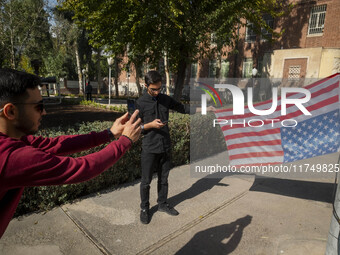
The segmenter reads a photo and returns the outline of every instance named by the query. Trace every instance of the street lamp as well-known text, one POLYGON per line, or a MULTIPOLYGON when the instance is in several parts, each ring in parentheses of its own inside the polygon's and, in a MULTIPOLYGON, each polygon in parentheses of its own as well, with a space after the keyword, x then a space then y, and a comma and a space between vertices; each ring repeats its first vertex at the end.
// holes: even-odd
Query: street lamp
POLYGON ((255 89, 254 84, 254 77, 255 79, 258 72, 258 70, 254 67, 252 70, 252 79, 253 95, 253 102, 258 100, 258 91, 259 93, 257 86, 255 89))
POLYGON ((107 61, 109 66, 109 107, 111 103, 111 67, 113 63, 114 60, 113 57, 109 57, 108 59, 107 57, 107 61))
POLYGON ((253 78, 255 78, 258 72, 258 70, 254 67, 252 70, 252 74, 253 78))
POLYGON ((129 87, 129 82, 130 74, 129 69, 128 67, 127 74, 128 88, 127 95, 129 99, 130 92, 129 87))
POLYGON ((85 99, 85 85, 86 73, 86 69, 82 69, 83 79, 83 91, 84 101, 85 99))

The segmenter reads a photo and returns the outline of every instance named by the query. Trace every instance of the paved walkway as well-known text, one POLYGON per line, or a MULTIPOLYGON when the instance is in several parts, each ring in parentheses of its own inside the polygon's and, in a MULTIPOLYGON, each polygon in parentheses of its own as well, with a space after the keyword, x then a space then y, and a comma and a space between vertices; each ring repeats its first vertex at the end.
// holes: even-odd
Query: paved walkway
MULTIPOLYGON (((0 255, 17 255, 68 254, 72 255, 127 254, 236 254, 244 255, 267 254, 303 255, 324 254, 326 246, 332 211, 333 180, 328 177, 310 178, 277 174, 263 178, 240 175, 211 178, 206 177, 196 178, 190 177, 190 166, 186 165, 172 169, 169 180, 170 186, 169 201, 181 214, 175 217, 157 211, 156 202, 156 180, 152 182, 151 192, 152 218, 149 225, 144 225, 139 222, 139 182, 128 184, 117 189, 94 195, 52 210, 46 213, 33 214, 13 219, 0 242, 0 255)), ((327 155, 326 162, 336 163, 338 154, 327 155)), ((217 158, 225 158, 226 154, 219 154, 217 158)), ((320 158, 314 158, 312 162, 320 162, 320 158)))

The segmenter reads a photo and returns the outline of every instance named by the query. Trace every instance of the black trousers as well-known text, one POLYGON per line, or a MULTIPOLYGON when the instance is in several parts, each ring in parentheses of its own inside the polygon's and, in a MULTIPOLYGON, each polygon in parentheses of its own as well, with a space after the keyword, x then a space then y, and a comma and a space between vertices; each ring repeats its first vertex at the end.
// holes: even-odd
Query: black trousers
POLYGON ((140 188, 141 202, 141 209, 148 209, 150 205, 149 201, 150 185, 154 171, 156 170, 158 175, 158 183, 157 188, 158 194, 158 198, 157 202, 159 205, 167 202, 168 190, 168 180, 169 172, 171 168, 170 152, 160 153, 161 154, 155 153, 149 153, 142 151, 141 158, 142 175, 140 188))
POLYGON ((87 96, 87 100, 91 100, 92 102, 92 93, 88 93, 86 94, 87 96))

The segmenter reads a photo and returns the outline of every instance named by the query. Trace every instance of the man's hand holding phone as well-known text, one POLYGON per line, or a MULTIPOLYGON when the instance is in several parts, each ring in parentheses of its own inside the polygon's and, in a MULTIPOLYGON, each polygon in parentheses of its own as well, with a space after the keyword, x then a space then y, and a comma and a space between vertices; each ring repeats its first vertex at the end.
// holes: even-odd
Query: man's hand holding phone
POLYGON ((167 124, 164 124, 160 119, 156 119, 151 122, 144 125, 144 128, 147 130, 153 128, 159 129, 166 125, 167 124))

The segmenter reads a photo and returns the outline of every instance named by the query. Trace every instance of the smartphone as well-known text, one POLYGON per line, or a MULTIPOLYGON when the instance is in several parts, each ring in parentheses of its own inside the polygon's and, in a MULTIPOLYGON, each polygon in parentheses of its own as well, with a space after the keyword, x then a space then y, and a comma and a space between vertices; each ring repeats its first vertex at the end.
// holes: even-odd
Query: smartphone
POLYGON ((162 121, 163 124, 167 124, 169 121, 167 119, 166 121, 162 121))

